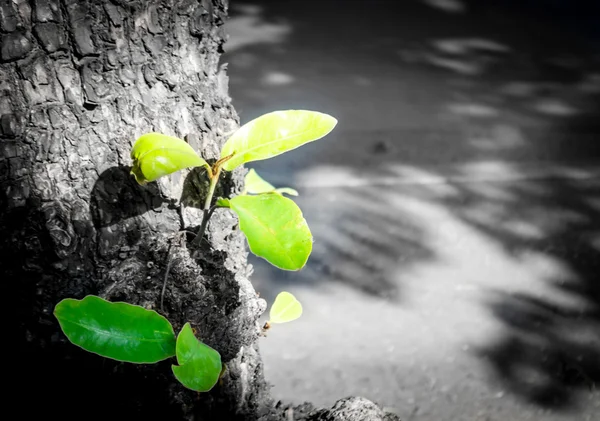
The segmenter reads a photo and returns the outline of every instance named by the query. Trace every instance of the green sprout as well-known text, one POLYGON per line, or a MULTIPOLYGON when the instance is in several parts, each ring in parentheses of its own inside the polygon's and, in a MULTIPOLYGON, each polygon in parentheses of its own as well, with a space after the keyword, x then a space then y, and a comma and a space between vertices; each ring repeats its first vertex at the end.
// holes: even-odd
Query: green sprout
POLYGON ((234 211, 240 219, 240 228, 246 236, 252 252, 284 270, 299 270, 304 266, 312 249, 312 236, 300 209, 293 201, 282 197, 281 193, 297 195, 296 191, 289 188, 277 189, 253 171, 247 174, 245 193, 232 199, 219 199, 213 208, 213 195, 222 170, 231 171, 244 163, 271 158, 327 135, 337 125, 337 120, 327 114, 303 110, 289 110, 269 113, 249 122, 236 131, 226 142, 222 148, 219 160, 211 166, 201 157, 184 140, 156 133, 144 134, 134 144, 131 154, 133 165, 131 172, 141 185, 188 167, 205 167, 210 181, 208 193, 204 200, 203 219, 193 244, 198 245, 202 239, 209 220, 216 207, 227 207, 234 211))
MULTIPOLYGON (((236 131, 224 144, 219 158, 211 167, 185 140, 157 133, 144 134, 136 141, 131 152, 133 163, 131 173, 139 184, 143 185, 185 168, 202 167, 206 169, 210 183, 204 202, 202 221, 192 245, 199 245, 213 212, 218 208, 227 208, 237 214, 241 231, 245 234, 251 251, 277 267, 286 270, 299 270, 304 267, 312 250, 312 235, 299 207, 282 194, 297 196, 297 191, 287 187, 277 189, 252 170, 247 174, 243 193, 233 198, 213 198, 222 171, 232 171, 244 163, 271 158, 327 135, 337 125, 337 120, 327 114, 303 110, 289 110, 269 113, 249 122, 236 131)), ((153 363, 176 356, 177 364, 172 366, 173 375, 186 387, 201 393, 211 390, 224 372, 219 352, 197 339, 189 323, 185 325, 176 337, 171 323, 155 311, 123 302, 110 302, 91 294, 80 300, 66 298, 56 305, 54 314, 69 341, 85 350, 107 358, 130 363, 153 363)), ((283 292, 277 296, 271 309, 270 320, 263 329, 263 334, 271 323, 282 323, 294 320, 302 315, 302 306, 291 293, 283 292)), ((168 274, 169 262, 161 296, 161 306, 168 274)))

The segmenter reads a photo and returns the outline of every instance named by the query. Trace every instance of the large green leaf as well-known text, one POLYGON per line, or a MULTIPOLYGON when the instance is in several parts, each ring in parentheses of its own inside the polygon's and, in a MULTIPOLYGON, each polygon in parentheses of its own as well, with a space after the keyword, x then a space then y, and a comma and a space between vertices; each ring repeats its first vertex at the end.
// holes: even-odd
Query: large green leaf
POLYGON ((168 320, 154 311, 148 310, 138 306, 122 302, 109 302, 99 297, 90 295, 81 300, 71 299, 64 299, 56 305, 54 313, 64 333, 72 343, 90 352, 120 361, 136 363, 154 363, 175 355, 175 335, 172 327, 168 320))
POLYGON ((131 154, 133 161, 133 166, 131 172, 135 177, 139 184, 143 184, 188 167, 204 166, 208 166, 205 160, 200 157, 188 143, 181 139, 157 133, 150 133, 142 136, 137 140, 132 149, 131 154))
POLYGON ((258 174, 254 169, 250 169, 245 178, 245 184, 244 188, 246 193, 253 194, 259 194, 272 192, 288 194, 294 196, 298 196, 298 192, 292 188, 286 187, 280 188, 276 188, 260 176, 258 174))
POLYGON ((186 323, 177 338, 176 349, 177 360, 179 365, 173 365, 172 369, 175 376, 184 386, 195 391, 204 392, 211 390, 218 380, 222 370, 222 366, 220 354, 216 350, 201 342, 196 338, 189 323, 186 323))
POLYGON ((266 159, 296 148, 304 144, 318 139, 328 134, 337 125, 337 120, 331 116, 318 112, 302 110, 288 110, 269 113, 255 119, 244 125, 229 138, 223 147, 221 153, 221 159, 233 154, 233 157, 223 164, 223 168, 229 171, 246 162, 266 159))
POLYGON ((222 205, 230 207, 239 216, 240 228, 247 238, 251 251, 258 256, 262 257, 275 266, 287 270, 299 270, 305 265, 312 250, 312 235, 299 207, 291 200, 275 193, 268 193, 255 196, 238 196, 227 201, 222 199, 222 205))

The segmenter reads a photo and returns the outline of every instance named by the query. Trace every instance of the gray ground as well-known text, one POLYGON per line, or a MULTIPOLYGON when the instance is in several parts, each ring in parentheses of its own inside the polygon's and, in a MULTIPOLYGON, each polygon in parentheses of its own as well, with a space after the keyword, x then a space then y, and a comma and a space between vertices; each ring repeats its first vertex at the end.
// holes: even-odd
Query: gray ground
POLYGON ((281 289, 294 293, 304 305, 304 317, 292 323, 274 327, 261 346, 274 397, 297 404, 307 400, 327 407, 340 397, 359 394, 394 410, 404 420, 600 420, 600 217, 600 54, 573 34, 509 10, 489 9, 465 11, 458 1, 395 2, 262 1, 260 6, 232 1, 236 13, 226 27, 231 36, 224 61, 229 62, 231 96, 243 122, 274 109, 305 108, 331 113, 340 123, 328 138, 254 167, 277 186, 289 185, 300 190, 299 201, 315 237, 314 251, 305 270, 297 273, 282 272, 255 258, 254 287, 270 302, 281 289))

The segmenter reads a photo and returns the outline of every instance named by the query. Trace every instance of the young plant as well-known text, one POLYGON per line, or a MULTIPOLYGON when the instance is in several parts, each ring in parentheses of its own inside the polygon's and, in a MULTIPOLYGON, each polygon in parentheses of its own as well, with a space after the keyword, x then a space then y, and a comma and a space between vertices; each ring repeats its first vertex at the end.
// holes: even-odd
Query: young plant
POLYGON ((131 154, 133 161, 132 173, 140 185, 188 167, 205 167, 210 181, 208 193, 204 200, 203 219, 193 244, 200 244, 209 220, 216 207, 228 207, 237 214, 240 220, 240 229, 246 236, 252 252, 284 270, 299 270, 304 266, 312 250, 312 235, 300 209, 293 201, 284 197, 279 193, 298 194, 294 189, 277 189, 253 172, 246 177, 251 182, 246 188, 246 193, 231 199, 219 199, 213 206, 213 195, 222 170, 231 171, 244 163, 271 158, 323 137, 335 127, 337 120, 327 114, 303 110, 289 110, 269 113, 247 123, 234 133, 224 144, 218 161, 211 166, 193 150, 190 145, 180 139, 156 133, 146 134, 139 138, 134 145, 131 154))
MULTIPOLYGON (((242 194, 236 197, 212 199, 222 171, 232 171, 243 163, 270 158, 325 136, 335 127, 337 121, 329 115, 306 110, 288 110, 266 114, 244 125, 227 140, 222 149, 220 158, 211 166, 184 140, 157 133, 145 134, 136 141, 131 152, 133 163, 131 171, 138 183, 142 185, 185 168, 202 166, 206 169, 210 182, 208 193, 204 199, 203 218, 194 242, 199 245, 212 214, 216 208, 228 208, 238 215, 240 228, 247 238, 251 251, 281 269, 298 270, 304 266, 312 250, 312 235, 299 207, 282 194, 297 195, 295 190, 288 188, 275 188, 252 170, 246 176, 246 185, 242 194)), ((104 357, 131 363, 154 363, 175 356, 178 364, 172 366, 173 375, 186 387, 201 392, 210 390, 217 382, 223 371, 220 354, 197 339, 189 323, 185 325, 176 337, 172 326, 168 320, 154 311, 123 302, 112 303, 96 296, 87 296, 81 300, 65 299, 56 305, 54 313, 64 333, 73 344, 104 357)), ((290 294, 282 291, 271 308, 270 321, 265 324, 264 331, 273 323, 283 323, 300 317, 303 306, 290 294)))

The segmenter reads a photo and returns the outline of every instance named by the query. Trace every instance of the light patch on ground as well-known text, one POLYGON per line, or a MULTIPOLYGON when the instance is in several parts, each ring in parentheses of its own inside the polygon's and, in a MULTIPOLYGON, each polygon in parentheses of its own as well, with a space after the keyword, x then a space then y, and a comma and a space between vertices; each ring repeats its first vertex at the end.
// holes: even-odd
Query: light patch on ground
POLYGON ((534 104, 533 108, 540 113, 552 116, 563 117, 569 117, 577 114, 580 112, 576 108, 558 99, 543 99, 534 104))
POLYGON ((537 163, 533 165, 506 162, 501 160, 481 160, 463 163, 459 165, 439 166, 429 170, 416 166, 404 164, 388 164, 381 168, 380 173, 376 175, 365 173, 361 169, 335 165, 318 165, 296 173, 293 182, 294 186, 312 188, 419 185, 434 185, 438 188, 443 185, 449 185, 441 190, 450 196, 453 190, 449 183, 503 182, 534 180, 550 178, 559 178, 577 180, 585 180, 600 177, 600 167, 594 166, 583 168, 577 168, 552 164, 537 163))
POLYGON ((523 239, 534 240, 540 240, 544 238, 545 234, 543 230, 539 227, 532 223, 525 221, 514 220, 512 221, 506 221, 503 225, 504 230, 508 232, 513 235, 523 239))
POLYGON ((279 86, 288 85, 294 82, 294 77, 286 73, 273 71, 264 75, 261 79, 261 84, 269 86, 279 86))
MULTIPOLYGON (((549 280, 558 278, 575 279, 576 277, 565 264, 557 259, 542 253, 530 251, 516 256, 509 254, 505 248, 495 240, 457 217, 446 207, 436 202, 394 195, 389 197, 387 206, 414 219, 421 227, 426 229, 424 236, 436 256, 435 261, 429 261, 425 264, 404 268, 396 275, 405 283, 416 289, 410 297, 417 302, 425 301, 418 292, 424 284, 428 289, 447 297, 451 307, 451 297, 462 291, 472 289, 484 291, 501 290, 539 295, 544 290, 544 295, 562 305, 575 306, 582 303, 580 297, 566 295, 560 291, 549 288, 549 280), (455 282, 460 282, 461 288, 456 288, 455 282)), ((484 206, 479 213, 487 217, 490 226, 494 226, 501 222, 501 214, 490 208, 484 206)), ((535 226, 533 221, 523 221, 523 223, 535 226)), ((450 313, 446 308, 446 318, 450 313)), ((481 336, 487 336, 482 330, 481 336)))
POLYGON ((232 17, 224 23, 224 31, 229 34, 229 38, 225 45, 225 49, 229 53, 251 45, 260 44, 279 44, 284 42, 292 31, 292 27, 287 23, 274 23, 266 22, 262 16, 263 12, 261 6, 251 5, 242 5, 237 7, 242 15, 232 17))
POLYGON ((425 57, 426 62, 435 66, 456 72, 456 73, 467 76, 474 76, 482 73, 484 71, 482 64, 475 62, 464 60, 451 58, 447 58, 432 54, 427 54, 425 57))
POLYGON ((464 116, 485 118, 486 117, 494 117, 498 115, 498 111, 494 108, 490 106, 482 104, 470 103, 458 103, 454 104, 448 104, 448 110, 452 113, 464 116))
MULTIPOLYGON (((510 47, 490 39, 482 38, 443 38, 430 41, 431 46, 429 50, 433 49, 436 52, 430 53, 420 53, 413 57, 411 61, 422 61, 438 67, 453 71, 459 74, 467 76, 472 76, 481 74, 491 64, 499 59, 494 55, 507 53, 511 51, 510 47)), ((406 52, 399 52, 405 61, 409 61, 406 52)))
POLYGON ((423 0, 423 4, 424 3, 429 6, 448 13, 464 13, 466 10, 466 6, 462 1, 456 0, 423 0))
POLYGON ((319 165, 308 170, 299 172, 296 176, 295 180, 297 185, 305 187, 317 187, 321 188, 338 187, 361 187, 373 185, 386 186, 384 185, 418 184, 431 184, 446 183, 447 179, 441 175, 423 170, 413 166, 396 165, 389 167, 388 172, 394 174, 390 176, 381 175, 377 177, 365 174, 361 174, 359 170, 346 167, 331 165, 319 165))
POLYGON ((480 136, 470 139, 470 144, 478 149, 491 151, 517 148, 525 145, 525 138, 520 128, 505 124, 495 124, 490 130, 487 136, 480 136))
MULTIPOLYGON (((557 279, 561 278, 566 279, 576 279, 576 276, 566 265, 555 258, 543 253, 531 250, 528 250, 519 254, 518 258, 519 262, 527 267, 530 273, 534 274, 535 276, 550 279, 557 279)), ((556 298, 560 299, 562 301, 562 305, 568 306, 570 300, 568 295, 561 290, 562 294, 558 294, 556 298)))
POLYGON ((515 199, 514 194, 506 190, 502 184, 484 183, 473 183, 468 186, 469 192, 478 196, 486 200, 501 201, 510 201, 515 199))
POLYGON ((491 160, 487 161, 481 161, 469 163, 462 166, 461 171, 463 175, 472 179, 480 181, 489 180, 499 181, 509 179, 516 176, 518 173, 512 168, 511 164, 500 160, 491 160))
POLYGON ((448 54, 462 55, 472 53, 488 51, 488 52, 503 53, 507 53, 511 51, 511 48, 505 45, 495 41, 483 38, 457 38, 455 39, 440 39, 432 41, 432 45, 441 52, 448 54))

